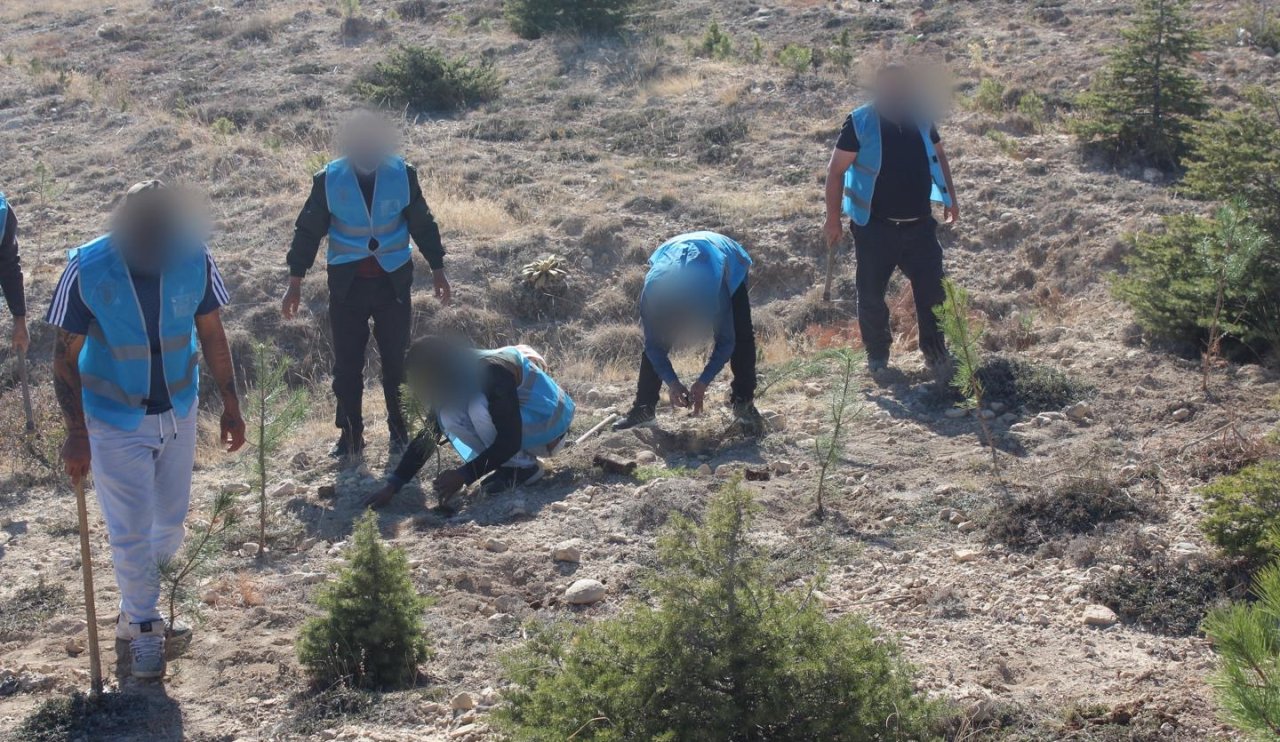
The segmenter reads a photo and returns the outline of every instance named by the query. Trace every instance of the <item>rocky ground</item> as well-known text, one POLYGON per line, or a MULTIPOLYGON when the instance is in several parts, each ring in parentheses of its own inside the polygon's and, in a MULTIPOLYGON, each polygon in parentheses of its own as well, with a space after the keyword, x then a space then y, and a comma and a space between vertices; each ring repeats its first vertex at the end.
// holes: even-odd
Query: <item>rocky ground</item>
MULTIPOLYGON (((781 580, 797 586, 824 570, 823 598, 833 616, 857 611, 900 640, 928 692, 953 700, 969 719, 956 738, 1051 739, 1228 739, 1204 682, 1214 658, 1203 637, 1165 637, 1122 622, 1094 600, 1091 586, 1146 554, 1177 561, 1204 555, 1197 486, 1229 464, 1233 431, 1255 438, 1276 425, 1280 376, 1255 365, 1214 369, 1210 396, 1202 392, 1198 364, 1146 343, 1105 285, 1126 250, 1122 237, 1176 211, 1205 207, 1181 200, 1166 173, 1113 170, 1082 160, 1062 126, 1066 101, 1083 87, 1117 32, 1126 4, 1088 0, 859 3, 679 1, 665 5, 648 34, 629 43, 583 39, 519 40, 505 30, 494 2, 364 3, 365 31, 344 36, 334 4, 277 0, 86 3, 59 1, 1 7, 0 180, 22 217, 32 311, 42 311, 68 248, 96 234, 119 191, 144 175, 190 181, 209 191, 219 226, 213 246, 237 301, 227 312, 238 354, 264 339, 295 360, 296 382, 314 387, 313 414, 277 460, 266 554, 249 525, 237 530, 197 589, 197 637, 163 686, 113 680, 129 696, 103 714, 91 740, 488 739, 487 713, 502 696, 501 653, 520 643, 526 620, 592 620, 624 610, 652 559, 655 534, 672 511, 697 515, 710 492, 741 469, 764 506, 758 536, 775 551, 781 580), (311 692, 294 656, 293 640, 387 462, 377 443, 366 466, 342 471, 323 456, 329 442, 323 280, 307 281, 308 318, 284 324, 275 312, 290 224, 333 124, 350 105, 349 76, 397 42, 424 43, 494 61, 508 82, 497 104, 453 116, 414 118, 406 142, 445 232, 458 306, 440 311, 426 291, 414 299, 419 328, 463 328, 483 343, 532 340, 580 404, 578 432, 629 402, 637 341, 632 307, 647 250, 679 230, 714 227, 738 236, 758 260, 752 277, 766 374, 849 334, 851 271, 843 271, 834 306, 818 300, 820 181, 837 126, 856 94, 850 75, 828 69, 795 77, 772 64, 700 59, 688 51, 714 18, 746 49, 757 34, 771 50, 793 41, 826 47, 851 27, 860 63, 904 53, 925 54, 954 70, 962 104, 941 127, 955 166, 965 220, 944 233, 949 271, 975 294, 990 348, 1067 372, 1077 393, 1052 410, 992 409, 989 421, 1001 448, 997 477, 979 423, 931 385, 911 350, 911 321, 899 311, 897 372, 856 381, 858 412, 832 480, 826 520, 812 518, 818 473, 813 440, 827 432, 832 379, 827 372, 780 380, 759 400, 774 428, 758 442, 727 435, 728 413, 717 408, 701 421, 664 410, 657 430, 600 436, 560 457, 545 484, 473 502, 453 518, 427 512, 431 497, 411 487, 380 517, 385 535, 409 554, 418 588, 437 599, 425 616, 436 652, 420 689, 369 699, 311 692), (1142 505, 1141 513, 1027 552, 990 538, 989 524, 1005 506, 1085 478, 1109 479, 1142 505), (967 97, 987 77, 1051 101, 1043 122, 974 108, 967 97), (568 293, 548 304, 520 293, 517 267, 547 252, 565 256, 572 270, 568 293), (635 475, 607 474, 592 463, 598 455, 639 465, 635 475), (382 23, 397 4, 424 12, 382 23)), ((22 441, 14 359, 6 357, 0 389, 6 459, 0 469, 0 678, 0 724, 9 728, 47 701, 87 687, 74 498, 48 465, 56 448, 56 415, 48 388, 51 332, 37 323, 32 360, 41 437, 22 441)), ((1235 2, 1196 5, 1212 43, 1196 67, 1224 106, 1248 83, 1275 83, 1280 65, 1270 51, 1235 45, 1235 2)), ((242 489, 248 462, 215 450, 210 416, 196 476, 194 519, 220 489, 242 489)), ((103 638, 116 602, 101 522, 91 523, 103 638)))

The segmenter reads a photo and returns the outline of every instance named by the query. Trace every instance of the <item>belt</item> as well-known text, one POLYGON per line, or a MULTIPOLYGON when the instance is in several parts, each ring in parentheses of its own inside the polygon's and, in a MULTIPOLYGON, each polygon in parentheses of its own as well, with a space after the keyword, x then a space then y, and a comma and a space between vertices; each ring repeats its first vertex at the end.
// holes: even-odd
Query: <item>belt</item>
POLYGON ((923 216, 905 219, 901 219, 873 216, 872 219, 879 222, 898 227, 904 227, 911 226, 923 223, 931 217, 923 216))

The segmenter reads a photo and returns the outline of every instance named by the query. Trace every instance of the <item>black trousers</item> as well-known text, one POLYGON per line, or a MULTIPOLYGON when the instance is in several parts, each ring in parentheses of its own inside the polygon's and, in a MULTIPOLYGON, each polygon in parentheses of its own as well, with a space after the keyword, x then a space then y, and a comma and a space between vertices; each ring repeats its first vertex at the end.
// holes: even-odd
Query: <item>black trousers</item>
POLYGON ((336 297, 331 293, 329 312, 334 347, 333 390, 337 400, 335 424, 342 430, 361 435, 364 428, 362 410, 364 374, 371 319, 373 324, 372 333, 381 358, 382 386, 388 412, 387 423, 393 440, 405 440, 407 430, 401 409, 401 387, 405 378, 405 360, 411 332, 412 308, 408 298, 395 290, 389 277, 375 278, 355 278, 345 293, 336 297))
POLYGON ((937 236, 937 222, 930 217, 919 222, 901 226, 873 219, 865 226, 851 225, 855 245, 857 302, 860 331, 868 357, 887 360, 892 342, 889 307, 886 302, 886 292, 895 269, 901 269, 911 284, 919 329, 919 343, 922 354, 930 361, 943 359, 948 352, 933 309, 945 300, 943 285, 943 251, 937 236))
MULTIPOLYGON (((753 402, 757 384, 755 336, 751 313, 748 285, 746 280, 731 297, 731 305, 735 334, 735 345, 729 363, 733 378, 731 385, 732 402, 737 403, 753 402)), ((656 407, 660 400, 662 382, 646 353, 642 352, 635 405, 656 407)))

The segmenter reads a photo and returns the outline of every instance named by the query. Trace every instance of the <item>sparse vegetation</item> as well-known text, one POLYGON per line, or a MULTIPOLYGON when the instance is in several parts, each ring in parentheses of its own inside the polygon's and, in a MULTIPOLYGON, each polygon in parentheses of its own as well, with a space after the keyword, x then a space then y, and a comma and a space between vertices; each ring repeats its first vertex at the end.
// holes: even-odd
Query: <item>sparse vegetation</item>
POLYGON ((209 569, 223 545, 223 537, 238 521, 235 506, 235 496, 229 492, 221 492, 214 496, 208 516, 192 525, 179 552, 171 558, 163 560, 157 565, 161 591, 161 600, 167 604, 168 612, 167 619, 170 626, 175 624, 180 613, 180 608, 193 603, 194 581, 209 569))
POLYGON ((733 40, 727 33, 723 32, 717 22, 712 21, 703 36, 696 50, 699 56, 715 59, 726 60, 733 56, 734 48, 733 40))
POLYGON ((1171 636, 1186 636, 1196 634, 1207 613, 1231 595, 1238 581, 1230 565, 1214 559, 1194 559, 1177 562, 1159 556, 1118 572, 1107 572, 1089 586, 1088 591, 1091 599, 1112 609, 1122 621, 1152 633, 1171 636))
POLYGON ((416 681, 418 666, 431 656, 422 625, 422 614, 428 602, 414 589, 404 551, 383 545, 374 513, 368 512, 357 524, 348 549, 347 562, 333 582, 322 589, 315 601, 326 615, 308 620, 301 630, 297 644, 299 658, 319 688, 341 683, 354 687, 381 690, 408 687, 416 681))
POLYGON ((1192 122, 1206 112, 1205 94, 1201 83, 1190 71, 1192 56, 1203 44, 1195 23, 1188 14, 1188 0, 1139 0, 1134 24, 1122 32, 1124 42, 1113 51, 1108 65, 1098 74, 1089 92, 1080 99, 1081 116, 1075 121, 1074 130, 1088 148, 1116 160, 1138 159, 1163 167, 1176 166, 1187 151, 1192 122))
POLYGON ((537 39, 546 34, 565 31, 592 34, 609 34, 618 32, 634 15, 641 5, 637 0, 504 0, 504 11, 509 24, 514 32, 526 39, 537 39))
POLYGON ((249 395, 249 415, 251 422, 249 441, 253 448, 252 468, 259 497, 259 558, 263 558, 268 550, 267 535, 269 505, 267 492, 281 447, 296 431, 298 425, 309 412, 307 391, 303 388, 290 389, 287 379, 290 364, 289 359, 264 343, 258 343, 254 350, 254 386, 249 395))
POLYGON ((991 425, 983 413, 986 399, 986 392, 981 374, 982 367, 981 348, 983 330, 973 323, 971 303, 968 292, 950 279, 944 279, 943 284, 945 296, 943 303, 934 309, 939 325, 948 343, 951 356, 954 362, 949 383, 963 398, 964 407, 977 413, 977 418, 987 445, 991 453, 993 472, 998 479, 1001 475, 999 455, 991 425))
POLYGON ((826 352, 824 357, 833 365, 834 376, 826 422, 826 431, 815 439, 815 456, 818 466, 818 480, 816 484, 814 515, 819 519, 825 518, 825 509, 828 477, 844 456, 847 427, 859 410, 855 400, 854 387, 861 356, 850 349, 839 349, 826 352))
POLYGON ((577 627, 555 625, 537 630, 529 642, 507 660, 507 673, 515 685, 505 694, 508 702, 495 716, 512 738, 529 742, 560 740, 683 739, 733 740, 757 736, 768 739, 881 740, 921 739, 931 728, 933 708, 912 686, 912 670, 899 659, 897 648, 857 617, 828 620, 810 590, 782 592, 770 583, 764 551, 749 537, 756 508, 749 493, 735 480, 712 499, 701 527, 682 517, 675 518, 659 540, 659 566, 650 582, 656 605, 635 604, 620 616, 577 627))
POLYGON ((999 506, 993 510, 988 520, 985 533, 989 541, 1002 544, 1013 550, 1025 552, 1034 551, 1050 541, 1065 536, 1089 533, 1102 524, 1145 513, 1145 509, 1121 486, 1109 479, 1092 476, 1070 478, 1063 485, 1046 489, 1020 501, 999 506))
POLYGON ((1022 409, 1031 414, 1060 410, 1073 403, 1087 399, 1095 393, 1093 387, 1077 380, 1060 369, 1010 356, 996 355, 984 360, 976 375, 982 386, 987 402, 1001 402, 1011 409, 1022 409))
POLYGON ((1219 668, 1210 681, 1215 690, 1219 707, 1234 726, 1258 739, 1274 739, 1280 736, 1280 661, 1280 565, 1273 564, 1262 570, 1256 578, 1253 590, 1257 602, 1240 601, 1214 610, 1204 622, 1204 629, 1220 658, 1219 668))
POLYGON ((987 77, 981 80, 972 98, 972 104, 976 109, 985 113, 994 114, 1005 111, 1005 85, 996 79, 987 77))
POLYGON ((1222 477, 1202 489, 1207 515, 1202 526, 1207 538, 1229 556, 1243 558, 1254 564, 1262 564, 1280 555, 1280 461, 1271 460, 1245 467, 1236 473, 1222 477))
POLYGON ((488 61, 473 63, 465 57, 447 57, 440 51, 419 46, 402 45, 384 60, 377 63, 356 81, 355 90, 360 96, 377 104, 423 111, 449 111, 469 107, 498 98, 502 83, 494 66, 488 61))
POLYGON ((794 76, 798 77, 812 70, 814 66, 814 53, 811 47, 793 43, 789 43, 777 53, 777 63, 794 76))
POLYGON ((39 631, 43 622, 67 605, 68 600, 65 588, 60 585, 48 584, 41 576, 35 585, 19 587, 12 596, 0 603, 0 642, 18 641, 34 635, 39 631))

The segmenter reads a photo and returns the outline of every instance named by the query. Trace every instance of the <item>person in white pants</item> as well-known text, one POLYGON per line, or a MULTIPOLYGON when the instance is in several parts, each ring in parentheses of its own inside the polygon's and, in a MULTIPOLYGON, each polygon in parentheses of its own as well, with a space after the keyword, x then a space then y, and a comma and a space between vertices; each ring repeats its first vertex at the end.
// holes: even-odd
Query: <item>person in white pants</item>
POLYGON ((187 201, 154 180, 134 186, 116 214, 111 232, 73 251, 56 291, 46 320, 59 327, 54 357, 55 393, 68 430, 62 453, 68 475, 79 481, 91 472, 108 531, 121 602, 116 637, 130 642, 132 675, 142 678, 163 677, 167 628, 159 610, 159 565, 176 554, 183 540, 196 446, 200 350, 204 354, 222 400, 221 439, 234 452, 244 444, 245 426, 240 413, 230 350, 219 313, 229 298, 213 259, 191 225, 202 223, 187 208, 187 201))

